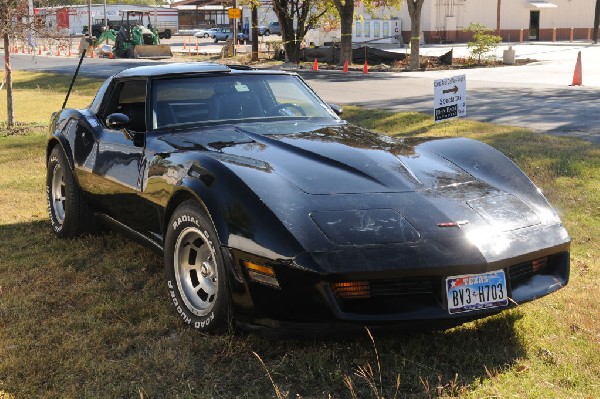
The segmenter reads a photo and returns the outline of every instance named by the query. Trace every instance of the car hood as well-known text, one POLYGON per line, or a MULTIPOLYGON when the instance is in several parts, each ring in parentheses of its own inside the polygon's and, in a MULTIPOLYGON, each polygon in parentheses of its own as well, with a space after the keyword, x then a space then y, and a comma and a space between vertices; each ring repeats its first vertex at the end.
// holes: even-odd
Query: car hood
MULTIPOLYGON (((519 231, 553 225, 562 230, 561 240, 569 240, 558 218, 534 185, 507 159, 492 148, 471 140, 424 138, 406 140, 386 137, 348 124, 326 125, 302 122, 269 123, 213 126, 200 131, 170 135, 164 139, 183 153, 202 152, 233 172, 294 237, 304 250, 311 253, 353 253, 348 259, 360 257, 352 251, 380 248, 396 253, 392 263, 384 257, 377 258, 377 269, 392 269, 400 262, 409 264, 413 258, 439 265, 440 259, 456 259, 450 253, 472 256, 471 264, 500 259, 509 252, 516 254, 532 252, 550 244, 555 234, 547 236, 542 232, 534 240, 516 235, 519 231), (447 150, 458 148, 462 158, 448 155, 447 150), (398 252, 407 258, 398 259, 398 252)), ((229 235, 227 245, 255 253, 261 253, 248 244, 249 238, 229 235)), ((335 271, 339 264, 349 263, 332 260, 316 262, 322 266, 305 266, 320 271, 335 271)), ((265 239, 262 247, 269 247, 271 241, 265 239)), ((356 262, 356 267, 369 262, 356 262)))
POLYGON ((449 161, 435 154, 417 150, 418 144, 435 139, 413 139, 407 140, 392 138, 347 124, 331 126, 302 122, 272 122, 222 126, 200 134, 191 132, 170 137, 170 142, 180 148, 191 149, 198 146, 213 151, 215 157, 225 161, 251 164, 259 162, 266 168, 288 180, 305 193, 319 195, 336 194, 389 193, 406 192, 466 183, 474 180, 472 176, 449 161))

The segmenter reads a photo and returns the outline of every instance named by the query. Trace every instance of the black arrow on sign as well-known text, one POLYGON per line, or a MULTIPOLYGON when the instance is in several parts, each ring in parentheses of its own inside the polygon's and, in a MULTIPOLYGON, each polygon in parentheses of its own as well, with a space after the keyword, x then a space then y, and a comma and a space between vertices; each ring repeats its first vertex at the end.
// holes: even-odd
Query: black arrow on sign
POLYGON ((455 85, 453 88, 449 89, 443 90, 443 94, 451 93, 456 94, 458 91, 459 90, 457 86, 455 85))

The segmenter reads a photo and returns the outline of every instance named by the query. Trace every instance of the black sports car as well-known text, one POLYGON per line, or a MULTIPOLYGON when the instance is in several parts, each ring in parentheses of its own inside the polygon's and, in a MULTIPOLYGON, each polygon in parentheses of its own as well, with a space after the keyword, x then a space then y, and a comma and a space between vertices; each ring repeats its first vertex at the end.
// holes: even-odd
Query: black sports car
POLYGON ((341 108, 324 103, 297 75, 276 71, 259 71, 214 64, 191 63, 139 67, 125 70, 106 80, 88 109, 65 109, 52 117, 47 152, 47 194, 51 224, 58 237, 68 238, 86 232, 98 221, 127 233, 164 254, 169 297, 184 322, 201 330, 223 329, 234 319, 239 325, 278 328, 320 328, 424 324, 438 329, 486 316, 558 290, 568 282, 570 237, 538 188, 505 156, 483 143, 466 139, 395 139, 352 126, 339 118, 341 108))

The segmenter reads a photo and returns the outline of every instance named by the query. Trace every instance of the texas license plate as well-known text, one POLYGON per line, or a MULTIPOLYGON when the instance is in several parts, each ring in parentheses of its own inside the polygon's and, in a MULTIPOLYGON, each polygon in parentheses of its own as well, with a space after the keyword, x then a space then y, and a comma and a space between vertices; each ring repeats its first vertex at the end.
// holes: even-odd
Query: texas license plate
POLYGON ((446 277, 446 288, 449 314, 459 313, 504 306, 508 305, 508 297, 504 270, 500 270, 486 273, 455 276, 446 277))

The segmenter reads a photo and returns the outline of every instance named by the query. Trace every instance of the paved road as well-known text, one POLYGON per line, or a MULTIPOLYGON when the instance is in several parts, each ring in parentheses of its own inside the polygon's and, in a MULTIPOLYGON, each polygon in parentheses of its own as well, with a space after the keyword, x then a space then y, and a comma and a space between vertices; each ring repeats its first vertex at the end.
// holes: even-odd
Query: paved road
MULTIPOLYGON (((582 137, 600 145, 600 47, 583 43, 567 44, 516 45, 517 58, 531 58, 539 61, 525 66, 514 66, 461 70, 400 73, 371 73, 367 75, 357 72, 344 74, 339 71, 299 71, 304 77, 326 101, 342 104, 354 104, 375 108, 399 111, 418 111, 432 113, 433 103, 433 80, 462 73, 467 74, 467 114, 470 118, 497 123, 528 127, 540 132, 582 137), (584 86, 570 87, 578 51, 582 52, 584 86)), ((76 58, 67 58, 21 55, 13 55, 13 69, 23 69, 73 73, 77 62, 76 58)), ((151 64, 155 61, 92 59, 85 59, 80 74, 87 76, 106 77, 132 65, 151 64)), ((422 49, 424 54, 438 55, 448 50, 448 46, 431 46, 422 49)), ((454 45, 455 57, 466 55, 466 46, 454 45)), ((500 47, 499 56, 505 47, 500 47)))

